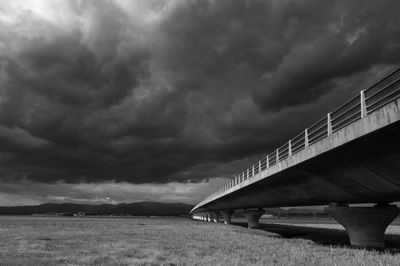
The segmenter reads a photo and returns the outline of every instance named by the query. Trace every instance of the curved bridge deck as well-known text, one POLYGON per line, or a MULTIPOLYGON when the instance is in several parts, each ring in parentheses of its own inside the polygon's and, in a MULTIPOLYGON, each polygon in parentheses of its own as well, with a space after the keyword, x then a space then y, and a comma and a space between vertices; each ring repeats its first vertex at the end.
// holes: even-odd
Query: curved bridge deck
POLYGON ((400 68, 349 101, 261 160, 232 180, 221 189, 197 205, 191 213, 204 211, 245 208, 324 205, 334 202, 359 203, 400 201, 400 99, 400 68))

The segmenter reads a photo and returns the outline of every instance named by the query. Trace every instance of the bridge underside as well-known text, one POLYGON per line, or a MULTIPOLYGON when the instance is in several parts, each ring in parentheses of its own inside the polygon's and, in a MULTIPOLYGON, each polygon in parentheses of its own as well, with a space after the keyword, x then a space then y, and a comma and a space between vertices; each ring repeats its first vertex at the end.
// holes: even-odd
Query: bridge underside
POLYGON ((201 202, 191 211, 191 215, 220 211, 224 216, 225 222, 229 223, 231 214, 235 209, 247 217, 249 228, 257 228, 264 207, 276 207, 330 205, 325 210, 332 217, 344 226, 349 235, 350 243, 354 246, 384 248, 384 233, 387 227, 400 212, 400 208, 387 203, 400 201, 400 86, 400 68, 367 90, 360 92, 359 103, 357 97, 352 99, 315 124, 305 130, 304 134, 300 134, 236 177, 221 189, 201 202), (352 203, 376 203, 374 207, 348 207, 352 203), (322 137, 316 141, 309 141, 309 132, 319 132, 317 136, 322 137), (298 145, 303 142, 304 148, 299 150, 298 145), (273 164, 268 164, 271 157, 273 164), (336 119, 345 119, 340 122, 336 119), (261 171, 263 162, 265 166, 261 171), (291 153, 294 146, 295 152, 291 153))
POLYGON ((241 189, 232 192, 198 208, 195 212, 211 210, 238 209, 252 207, 272 207, 325 205, 333 202, 346 203, 367 203, 400 201, 400 122, 396 122, 384 128, 375 131, 313 158, 293 166, 241 189))

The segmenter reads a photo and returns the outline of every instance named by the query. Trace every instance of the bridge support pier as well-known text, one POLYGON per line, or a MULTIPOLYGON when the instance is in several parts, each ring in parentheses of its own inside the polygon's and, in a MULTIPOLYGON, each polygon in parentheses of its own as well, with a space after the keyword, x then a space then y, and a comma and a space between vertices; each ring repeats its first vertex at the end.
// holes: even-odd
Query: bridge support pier
POLYGON ((333 218, 345 227, 349 237, 351 245, 357 247, 382 249, 385 245, 384 240, 385 231, 388 226, 398 215, 400 211, 398 207, 394 205, 384 204, 378 204, 373 207, 359 207, 339 206, 331 205, 324 210, 333 218))
POLYGON ((253 229, 260 228, 259 220, 261 217, 265 212, 264 210, 260 208, 261 209, 255 210, 245 210, 241 212, 247 218, 248 222, 248 228, 253 229))
POLYGON ((220 212, 222 215, 224 219, 224 224, 230 224, 231 222, 231 218, 234 212, 233 210, 222 210, 224 211, 220 211, 220 212))
POLYGON ((214 212, 210 212, 211 219, 211 223, 212 222, 218 223, 219 221, 219 213, 216 211, 212 211, 214 212))

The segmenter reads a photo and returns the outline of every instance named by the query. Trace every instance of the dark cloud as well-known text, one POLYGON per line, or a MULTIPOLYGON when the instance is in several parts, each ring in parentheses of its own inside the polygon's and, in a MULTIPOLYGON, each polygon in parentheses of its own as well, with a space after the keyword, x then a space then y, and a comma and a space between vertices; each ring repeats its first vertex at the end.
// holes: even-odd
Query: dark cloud
POLYGON ((228 176, 246 167, 255 159, 276 147, 396 65, 399 61, 400 23, 397 12, 400 6, 397 1, 236 1, 181 1, 177 0, 129 1, 71 1, 59 3, 42 1, 32 4, 3 2, 0 7, 0 177, 4 180, 32 180, 38 182, 56 182, 62 180, 70 183, 110 181, 136 183, 158 183, 196 181, 218 176, 228 176))
POLYGON ((268 73, 268 76, 262 84, 262 88, 257 89, 254 93, 256 101, 265 109, 278 109, 313 101, 322 95, 328 90, 335 90, 330 81, 336 78, 350 76, 355 73, 366 70, 377 64, 391 64, 399 61, 400 57, 396 48, 400 40, 397 34, 400 25, 397 13, 398 3, 391 1, 384 1, 378 4, 371 1, 355 2, 341 1, 331 2, 331 6, 321 8, 322 3, 316 3, 319 1, 309 1, 297 3, 289 7, 288 18, 289 24, 285 30, 294 31, 296 37, 290 44, 290 50, 284 57, 277 68, 268 73))

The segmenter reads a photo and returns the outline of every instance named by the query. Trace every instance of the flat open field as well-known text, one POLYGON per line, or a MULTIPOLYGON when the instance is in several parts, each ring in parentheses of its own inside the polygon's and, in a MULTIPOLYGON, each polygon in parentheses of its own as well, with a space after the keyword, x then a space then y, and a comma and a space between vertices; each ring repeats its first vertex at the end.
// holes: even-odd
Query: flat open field
POLYGON ((345 232, 337 225, 331 222, 309 220, 301 222, 280 220, 264 220, 263 229, 249 231, 239 219, 233 226, 195 221, 183 218, 99 218, 23 217, 2 216, 0 220, 0 265, 400 265, 400 228, 394 225, 389 228, 387 238, 387 249, 381 252, 349 248, 345 232), (268 222, 296 223, 296 225, 271 224, 268 222), (321 223, 329 224, 327 230, 321 223))

